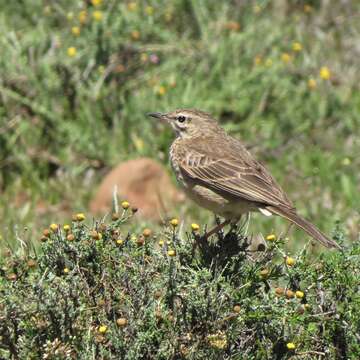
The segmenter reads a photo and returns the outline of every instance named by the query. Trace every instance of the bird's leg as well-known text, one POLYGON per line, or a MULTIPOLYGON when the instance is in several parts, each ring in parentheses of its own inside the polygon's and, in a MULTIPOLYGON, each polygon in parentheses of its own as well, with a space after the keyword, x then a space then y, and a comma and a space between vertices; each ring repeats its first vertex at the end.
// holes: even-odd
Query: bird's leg
MULTIPOLYGON (((218 241, 222 241, 224 236, 224 232, 222 228, 221 230, 219 230, 216 234, 218 238, 218 241)), ((221 218, 215 214, 215 221, 216 225, 220 225, 221 223, 221 218)))
POLYGON ((289 223, 287 230, 285 233, 284 238, 285 240, 288 236, 290 231, 291 231, 291 227, 292 228, 294 224, 293 223, 289 223))
POLYGON ((251 218, 251 214, 249 211, 246 215, 246 220, 244 224, 244 234, 247 234, 248 232, 249 227, 251 218))
POLYGON ((215 218, 215 223, 218 225, 222 224, 221 223, 221 218, 215 214, 214 216, 215 218))
POLYGON ((230 232, 237 228, 237 227, 241 220, 241 215, 231 220, 231 225, 230 223, 231 227, 230 232))
POLYGON ((216 226, 211 230, 205 234, 203 235, 203 239, 206 240, 213 234, 218 232, 231 222, 231 220, 229 219, 227 220, 226 220, 222 223, 221 223, 216 226))

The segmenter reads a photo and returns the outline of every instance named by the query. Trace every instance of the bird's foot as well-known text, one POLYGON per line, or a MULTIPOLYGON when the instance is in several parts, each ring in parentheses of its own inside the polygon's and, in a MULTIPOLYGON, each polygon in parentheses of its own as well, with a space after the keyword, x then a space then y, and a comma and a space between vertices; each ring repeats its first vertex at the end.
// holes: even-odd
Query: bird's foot
POLYGON ((223 228, 231 222, 231 220, 229 219, 227 220, 224 221, 224 222, 217 225, 212 229, 206 233, 202 236, 206 242, 210 236, 211 236, 216 233, 216 234, 220 232, 223 228))

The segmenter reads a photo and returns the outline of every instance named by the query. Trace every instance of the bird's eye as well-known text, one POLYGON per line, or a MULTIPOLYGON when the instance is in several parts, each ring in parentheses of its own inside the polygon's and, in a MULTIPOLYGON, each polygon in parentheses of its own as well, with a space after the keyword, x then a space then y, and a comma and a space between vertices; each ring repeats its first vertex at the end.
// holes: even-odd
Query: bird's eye
POLYGON ((181 124, 182 123, 186 120, 185 116, 181 115, 177 117, 177 122, 178 120, 181 124))

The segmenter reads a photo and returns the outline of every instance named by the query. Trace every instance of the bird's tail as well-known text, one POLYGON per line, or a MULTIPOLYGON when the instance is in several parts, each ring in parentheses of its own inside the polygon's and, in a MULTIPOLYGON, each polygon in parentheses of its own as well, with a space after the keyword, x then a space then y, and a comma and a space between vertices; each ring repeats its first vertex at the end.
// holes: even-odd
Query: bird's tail
POLYGON ((272 206, 267 206, 266 209, 273 213, 282 217, 288 220, 296 225, 305 231, 305 232, 325 246, 329 248, 334 248, 341 249, 341 247, 334 241, 330 239, 326 236, 313 224, 309 221, 303 218, 291 210, 287 210, 272 206))

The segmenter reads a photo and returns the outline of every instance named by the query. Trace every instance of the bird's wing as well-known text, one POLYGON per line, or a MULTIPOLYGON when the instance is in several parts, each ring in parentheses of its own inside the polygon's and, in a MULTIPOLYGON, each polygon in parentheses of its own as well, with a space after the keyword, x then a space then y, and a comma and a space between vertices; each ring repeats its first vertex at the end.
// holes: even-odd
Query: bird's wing
POLYGON ((228 137, 222 142, 215 138, 201 139, 189 142, 182 148, 186 149, 180 157, 180 169, 183 174, 204 185, 216 191, 220 192, 224 195, 235 196, 251 201, 267 205, 278 206, 293 209, 293 206, 287 196, 264 166, 254 159, 251 155, 235 138, 228 137))

